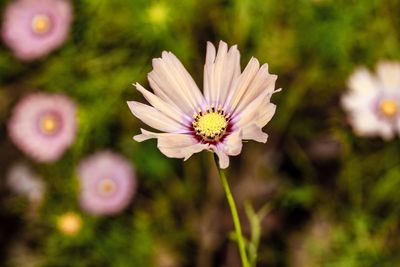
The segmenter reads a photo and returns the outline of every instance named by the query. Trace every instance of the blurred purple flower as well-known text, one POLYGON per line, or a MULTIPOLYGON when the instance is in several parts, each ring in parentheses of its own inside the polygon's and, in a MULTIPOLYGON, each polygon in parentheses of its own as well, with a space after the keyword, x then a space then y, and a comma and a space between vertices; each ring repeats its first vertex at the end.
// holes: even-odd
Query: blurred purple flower
POLYGON ((33 60, 45 55, 58 47, 64 42, 68 35, 70 25, 72 18, 72 10, 70 2, 66 0, 17 0, 8 5, 5 10, 2 32, 2 36, 4 41, 14 52, 17 57, 23 60, 33 60))
POLYGON ((392 139, 395 135, 400 133, 400 63, 396 62, 380 62, 377 66, 377 75, 373 75, 365 68, 359 68, 352 74, 348 82, 349 92, 342 97, 342 106, 348 112, 350 122, 358 135, 365 136, 381 136, 384 140, 392 139))
POLYGON ((115 214, 123 210, 130 202, 136 187, 136 181, 133 166, 125 159, 121 156, 108 151, 98 152, 81 162, 78 168, 78 175, 81 187, 80 199, 81 207, 89 213, 96 215, 110 215, 115 214))
POLYGON ((50 162, 59 159, 66 149, 71 145, 74 140, 76 131, 76 109, 75 105, 67 96, 59 94, 51 94, 35 93, 25 97, 15 106, 10 120, 8 126, 9 135, 13 142, 25 153, 39 162, 50 162))

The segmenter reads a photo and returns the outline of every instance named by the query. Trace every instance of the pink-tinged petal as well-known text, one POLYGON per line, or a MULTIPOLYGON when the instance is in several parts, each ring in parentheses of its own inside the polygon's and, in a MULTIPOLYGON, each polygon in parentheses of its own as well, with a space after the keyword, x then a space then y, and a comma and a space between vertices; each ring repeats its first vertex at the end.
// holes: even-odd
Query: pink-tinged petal
POLYGON ((384 62, 380 62, 377 66, 377 71, 378 77, 385 87, 385 89, 392 90, 398 90, 400 86, 400 64, 396 62, 390 62, 386 61, 384 62))
POLYGON ((216 153, 219 159, 219 165, 221 169, 226 169, 229 165, 229 156, 234 156, 239 155, 242 149, 242 131, 240 130, 235 132, 234 132, 227 136, 223 142, 216 145, 212 145, 210 146, 212 150, 216 153))
POLYGON ((158 110, 177 122, 183 125, 185 125, 181 123, 185 120, 189 120, 188 121, 192 118, 185 114, 179 109, 174 106, 169 104, 164 101, 159 97, 151 93, 138 83, 136 83, 135 86, 139 92, 143 93, 142 94, 151 105, 158 110))
POLYGON ((377 98, 378 100, 379 91, 377 90, 370 90, 372 91, 367 91, 363 92, 359 91, 351 91, 344 95, 341 99, 341 103, 344 109, 350 112, 352 112, 361 108, 368 109, 366 110, 371 109, 372 105, 370 104, 373 103, 377 98))
POLYGON ((364 110, 360 109, 352 114, 349 119, 356 133, 361 136, 374 136, 378 135, 387 140, 392 138, 394 135, 393 128, 390 124, 385 122, 378 119, 375 114, 374 114, 368 110, 364 110))
POLYGON ((391 125, 385 124, 381 124, 381 125, 378 132, 384 140, 389 140, 393 139, 396 133, 395 134, 395 129, 391 125))
POLYGON ((272 118, 275 113, 276 109, 276 105, 275 105, 271 103, 267 103, 267 105, 262 105, 259 112, 257 121, 257 125, 261 127, 261 128, 265 126, 272 118))
POLYGON ((153 69, 148 76, 150 84, 156 95, 165 101, 179 108, 187 114, 190 114, 204 103, 204 99, 197 86, 192 78, 178 59, 170 52, 166 52, 164 51, 161 58, 153 59, 153 69))
POLYGON ((396 124, 395 129, 397 133, 398 136, 400 136, 400 115, 396 120, 396 124))
POLYGON ((155 134, 141 128, 141 134, 135 135, 133 138, 135 141, 140 142, 146 141, 150 139, 156 138, 158 138, 152 135, 155 134))
POLYGON ((271 96, 274 91, 277 75, 273 75, 269 74, 268 69, 268 64, 263 64, 259 70, 253 80, 249 85, 239 102, 236 108, 234 113, 239 113, 241 112, 250 105, 252 105, 253 101, 261 94, 266 91, 270 93, 271 96))
POLYGON ((349 77, 348 86, 351 90, 363 92, 370 91, 375 91, 377 82, 375 78, 374 78, 366 68, 359 68, 359 69, 355 71, 353 75, 351 75, 350 79, 349 77))
POLYGON ((157 139, 157 145, 160 151, 165 155, 171 158, 184 158, 186 161, 192 154, 197 153, 203 150, 208 149, 208 145, 199 143, 191 134, 180 134, 160 133, 156 133, 148 131, 141 129, 142 134, 135 136, 134 139, 139 142, 150 139, 155 138, 157 139))
POLYGON ((208 104, 211 105, 224 104, 226 100, 229 91, 234 81, 240 74, 240 54, 236 45, 232 46, 228 52, 228 47, 226 43, 220 40, 218 51, 217 55, 214 47, 209 41, 207 44, 206 62, 204 68, 204 93, 208 104))
POLYGON ((192 77, 180 61, 172 52, 168 52, 164 51, 162 54, 163 59, 167 61, 167 62, 173 71, 175 66, 176 70, 176 74, 180 73, 184 75, 184 82, 181 83, 181 87, 187 90, 187 93, 190 95, 196 106, 200 105, 205 102, 204 101, 204 97, 192 77))
POLYGON ((228 95, 227 100, 224 106, 224 108, 227 110, 229 107, 230 111, 234 110, 239 103, 243 96, 246 92, 249 86, 258 72, 260 66, 258 60, 254 58, 251 58, 251 59, 241 75, 236 79, 228 95))
POLYGON ((148 125, 153 128, 165 132, 182 132, 186 131, 183 125, 168 117, 159 111, 152 107, 135 101, 127 101, 128 105, 131 111, 135 116, 148 125))
POLYGON ((238 114, 235 114, 235 116, 233 119, 233 123, 235 128, 240 128, 257 121, 258 117, 258 113, 260 110, 261 106, 263 106, 265 102, 269 97, 270 93, 267 91, 265 91, 257 97, 252 103, 245 108, 244 108, 242 112, 238 114))
POLYGON ((165 155, 168 157, 173 158, 183 158, 185 161, 190 158, 193 154, 198 153, 206 149, 207 149, 207 147, 203 145, 199 144, 196 144, 191 146, 185 147, 179 147, 181 148, 169 146, 171 147, 158 146, 159 150, 165 155))
POLYGON ((219 165, 221 169, 226 169, 229 165, 229 156, 223 151, 219 148, 215 148, 214 151, 217 155, 219 160, 219 165))
POLYGON ((216 54, 216 50, 214 46, 211 42, 207 42, 207 47, 205 64, 204 69, 203 90, 204 96, 207 102, 207 103, 211 103, 212 95, 213 82, 214 68, 214 63, 216 54))
POLYGON ((255 123, 253 123, 248 125, 242 129, 243 135, 243 139, 246 140, 252 140, 263 143, 266 143, 268 139, 268 134, 267 134, 263 132, 261 127, 255 123))
POLYGON ((240 154, 242 147, 242 130, 240 130, 235 132, 234 132, 227 136, 223 143, 224 151, 225 151, 227 155, 234 156, 240 154))

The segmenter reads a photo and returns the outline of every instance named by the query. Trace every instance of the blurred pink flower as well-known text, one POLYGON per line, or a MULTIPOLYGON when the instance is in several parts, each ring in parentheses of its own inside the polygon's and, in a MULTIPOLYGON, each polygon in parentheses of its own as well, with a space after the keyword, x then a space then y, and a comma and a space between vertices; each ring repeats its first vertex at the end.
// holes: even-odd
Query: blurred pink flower
POLYGON ((59 94, 54 94, 34 93, 23 98, 14 108, 12 115, 8 124, 9 135, 12 141, 25 153, 39 162, 50 162, 59 159, 66 149, 71 145, 74 140, 76 131, 76 111, 75 104, 66 96, 59 94))
POLYGON ((49 53, 58 47, 64 42, 68 35, 70 25, 72 18, 72 9, 69 0, 18 0, 12 2, 6 7, 2 29, 2 36, 4 41, 14 52, 17 57, 23 60, 34 60, 49 53))
POLYGON ((136 188, 136 179, 133 166, 125 159, 121 156, 108 151, 103 151, 95 154, 82 161, 78 167, 78 176, 80 183, 81 190, 80 197, 80 203, 82 208, 89 213, 96 215, 110 215, 118 213, 127 207, 131 200, 136 188))
POLYGON ((395 135, 400 133, 400 63, 396 62, 380 62, 377 66, 377 75, 372 74, 365 68, 359 68, 350 77, 348 83, 349 90, 342 98, 342 106, 348 113, 350 122, 358 135, 363 136, 381 136, 384 140, 392 139, 395 135))
POLYGON ((227 43, 220 41, 217 54, 215 47, 208 41, 206 60, 204 68, 204 89, 202 94, 192 78, 178 59, 170 52, 163 51, 161 58, 153 59, 153 70, 147 75, 154 94, 150 92, 137 83, 135 86, 152 106, 133 101, 127 102, 134 115, 151 127, 164 133, 156 133, 141 129, 142 134, 135 136, 134 139, 139 142, 153 138, 158 139, 158 147, 162 153, 169 157, 188 159, 192 154, 205 150, 211 150, 218 155, 220 168, 226 168, 229 164, 229 156, 239 155, 242 148, 242 140, 253 140, 266 143, 268 135, 261 130, 270 120, 274 114, 276 106, 270 102, 271 95, 275 92, 275 82, 278 76, 269 74, 267 63, 261 66, 256 58, 252 58, 242 73, 240 66, 240 55, 236 45, 228 49, 227 43))

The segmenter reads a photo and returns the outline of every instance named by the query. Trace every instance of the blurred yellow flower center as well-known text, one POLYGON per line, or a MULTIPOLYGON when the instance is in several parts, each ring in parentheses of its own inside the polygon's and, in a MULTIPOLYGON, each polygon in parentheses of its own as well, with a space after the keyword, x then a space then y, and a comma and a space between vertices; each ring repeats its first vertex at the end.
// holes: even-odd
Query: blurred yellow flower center
POLYGON ((217 111, 213 106, 211 109, 207 109, 205 113, 198 109, 198 113, 194 113, 193 117, 194 119, 192 125, 196 133, 196 135, 200 136, 204 141, 218 141, 225 133, 228 125, 229 119, 229 115, 230 114, 226 115, 220 106, 217 111))
POLYGON ((391 117, 397 114, 398 110, 398 105, 396 101, 390 99, 386 99, 381 101, 379 106, 380 112, 384 115, 388 117, 391 117))
POLYGON ((109 195, 115 192, 116 188, 116 183, 111 179, 103 179, 98 185, 98 191, 103 195, 109 195))
POLYGON ((154 4, 148 11, 148 16, 150 21, 155 24, 160 24, 164 22, 167 16, 167 11, 166 7, 162 4, 160 3, 156 3, 158 4, 154 4))
POLYGON ((35 15, 32 20, 32 31, 38 34, 44 34, 48 33, 51 27, 51 20, 49 16, 42 14, 37 14, 39 15, 35 15))
POLYGON ((56 117, 53 115, 48 114, 43 116, 40 121, 40 127, 43 133, 50 135, 56 133, 59 128, 59 123, 56 117))
POLYGON ((72 236, 78 233, 82 226, 82 222, 81 217, 77 214, 73 212, 69 212, 60 216, 57 223, 57 228, 64 234, 72 236))

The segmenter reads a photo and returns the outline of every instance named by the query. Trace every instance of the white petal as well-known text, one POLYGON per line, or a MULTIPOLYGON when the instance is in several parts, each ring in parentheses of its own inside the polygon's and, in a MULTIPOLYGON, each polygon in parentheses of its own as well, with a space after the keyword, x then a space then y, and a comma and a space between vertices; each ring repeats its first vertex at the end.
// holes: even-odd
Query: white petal
POLYGON ((354 72, 349 79, 348 84, 348 86, 351 90, 363 92, 376 90, 376 80, 370 73, 366 68, 360 68, 354 72))
POLYGON ((218 148, 214 148, 214 151, 217 155, 219 159, 219 165, 221 169, 226 169, 229 165, 229 156, 224 152, 220 149, 218 148))
POLYGON ((153 128, 165 132, 186 132, 187 130, 182 125, 150 106, 134 101, 127 101, 128 105, 131 111, 135 116, 148 125, 153 128))
POLYGON ((246 108, 245 107, 241 113, 235 115, 232 120, 234 128, 240 128, 244 127, 248 124, 250 124, 254 122, 257 122, 258 118, 258 113, 260 110, 260 108, 267 99, 269 99, 269 93, 270 92, 266 91, 260 95, 249 105, 246 108))
POLYGON ((142 93, 142 94, 151 105, 161 112, 173 119, 177 122, 181 124, 185 120, 190 120, 191 118, 185 114, 179 109, 172 105, 167 103, 164 101, 159 97, 151 93, 138 83, 136 83, 135 86, 138 91, 142 93))
POLYGON ((377 90, 372 90, 368 91, 364 91, 366 92, 358 91, 351 91, 341 97, 341 103, 344 109, 351 112, 356 111, 360 108, 371 109, 371 108, 378 98, 379 96, 379 91, 377 90))
POLYGON ((242 147, 242 131, 240 130, 232 133, 228 136, 226 138, 221 145, 223 145, 223 149, 226 154, 228 155, 235 156, 239 154, 240 154, 242 147))
POLYGON ((386 140, 390 140, 394 138, 395 134, 395 129, 390 124, 380 125, 379 132, 381 137, 386 140))
POLYGON ((162 54, 162 58, 153 59, 153 69, 148 76, 150 84, 154 91, 161 99, 182 109, 184 113, 189 114, 199 107, 204 101, 204 99, 194 81, 178 59, 170 52, 164 52, 162 54))
POLYGON ((135 136, 134 139, 139 142, 150 139, 155 138, 158 140, 157 145, 160 151, 165 155, 171 158, 184 158, 186 161, 192 154, 197 153, 205 149, 208 149, 208 145, 204 144, 200 144, 191 134, 180 134, 160 133, 156 133, 148 131, 141 129, 142 134, 135 136))
POLYGON ((397 131, 397 135, 400 136, 400 117, 398 117, 395 126, 396 124, 395 130, 397 131))
POLYGON ((251 105, 254 100, 261 94, 265 91, 269 91, 271 96, 274 91, 277 75, 273 75, 269 74, 268 69, 268 64, 264 64, 259 70, 254 78, 248 86, 241 98, 236 108, 233 106, 236 112, 240 112, 248 106, 251 105))
POLYGON ((133 138, 134 140, 138 142, 141 142, 154 138, 156 138, 150 135, 142 133, 147 130, 141 129, 142 134, 135 135, 133 138))
POLYGON ((257 125, 261 127, 261 128, 265 126, 272 118, 275 113, 276 109, 276 105, 275 105, 271 103, 267 103, 266 105, 262 105, 260 108, 258 117, 257 121, 257 125))
POLYGON ((203 90, 205 98, 208 104, 212 104, 212 95, 214 88, 214 64, 216 53, 216 52, 215 48, 213 44, 209 42, 207 42, 206 60, 204 68, 204 71, 203 90))
POLYGON ((232 110, 236 107, 248 88, 250 84, 253 80, 259 69, 259 63, 257 59, 253 58, 249 61, 249 63, 248 64, 241 75, 235 80, 230 91, 229 92, 226 103, 225 102, 224 108, 226 111, 229 107, 229 109, 232 110))
POLYGON ((219 159, 219 165, 221 169, 226 169, 229 165, 229 156, 235 156, 239 154, 240 154, 242 147, 242 132, 241 130, 230 134, 223 142, 216 145, 211 145, 211 149, 216 153, 219 159))
POLYGON ((252 140, 263 143, 266 143, 268 138, 268 134, 264 133, 262 130, 262 128, 255 123, 253 123, 248 125, 242 129, 243 133, 243 139, 248 140, 252 140))
POLYGON ((393 136, 392 129, 390 123, 383 121, 379 120, 374 113, 370 112, 367 110, 361 110, 361 109, 353 113, 350 117, 350 121, 356 133, 361 136, 381 136, 385 139, 389 139, 393 136))
POLYGON ((187 88, 189 94, 191 94, 193 99, 194 99, 196 106, 196 107, 204 102, 204 98, 201 92, 195 82, 191 76, 180 61, 179 60, 173 53, 169 52, 163 52, 164 56, 168 58, 171 62, 180 72, 184 74, 186 83, 182 85, 184 89, 188 84, 191 89, 187 88))
POLYGON ((208 104, 224 104, 233 82, 240 74, 240 54, 236 45, 232 46, 228 52, 228 47, 226 43, 222 41, 220 41, 217 55, 214 47, 209 41, 207 44, 206 62, 204 68, 204 93, 208 104))
POLYGON ((395 62, 380 62, 377 67, 377 73, 379 78, 384 85, 386 89, 393 90, 398 90, 400 86, 400 64, 395 62))

